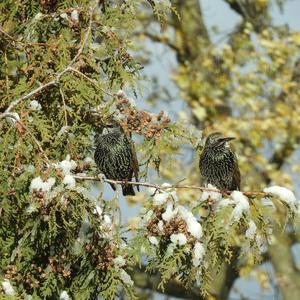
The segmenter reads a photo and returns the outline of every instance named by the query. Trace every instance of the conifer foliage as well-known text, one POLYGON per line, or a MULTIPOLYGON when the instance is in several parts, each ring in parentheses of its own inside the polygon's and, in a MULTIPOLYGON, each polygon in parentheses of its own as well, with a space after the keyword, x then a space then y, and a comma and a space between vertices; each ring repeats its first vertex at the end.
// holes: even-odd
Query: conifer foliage
POLYGON ((241 257, 252 257, 259 262, 276 218, 276 209, 285 209, 291 218, 298 214, 299 206, 292 192, 280 187, 256 194, 238 192, 220 193, 212 187, 205 189, 190 188, 201 195, 201 201, 187 207, 181 203, 174 184, 150 185, 153 189, 146 196, 145 205, 130 239, 125 239, 123 233, 128 229, 121 227, 118 213, 117 199, 108 203, 90 193, 94 181, 84 180, 95 176, 97 171, 93 158, 94 135, 99 133, 101 126, 113 115, 126 133, 141 136, 137 152, 144 163, 139 177, 145 179, 150 168, 159 169, 161 161, 171 161, 183 144, 195 145, 199 134, 173 121, 163 112, 156 115, 140 110, 122 90, 125 86, 135 93, 139 90, 140 64, 131 54, 134 47, 130 38, 137 21, 136 15, 150 8, 161 23, 171 7, 167 1, 127 1, 51 0, 19 1, 3 0, 0 4, 0 150, 1 155, 0 168, 0 294, 23 298, 30 296, 34 299, 95 299, 99 294, 105 299, 113 299, 120 293, 124 293, 131 299, 136 298, 135 283, 130 275, 141 264, 146 264, 147 271, 159 271, 161 275, 160 290, 164 290, 165 284, 176 276, 187 288, 197 286, 205 295, 211 279, 211 272, 223 262, 232 260, 232 248, 240 247, 241 257), (209 213, 207 207, 214 207, 209 213), (262 195, 268 197, 261 201, 262 195))

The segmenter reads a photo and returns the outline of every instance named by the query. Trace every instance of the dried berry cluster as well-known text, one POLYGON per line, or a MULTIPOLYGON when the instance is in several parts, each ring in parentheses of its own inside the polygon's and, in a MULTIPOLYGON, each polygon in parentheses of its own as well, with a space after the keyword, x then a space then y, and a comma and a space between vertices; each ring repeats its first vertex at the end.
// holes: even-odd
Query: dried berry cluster
POLYGON ((119 123, 125 131, 134 131, 138 134, 142 134, 148 139, 161 137, 160 136, 163 130, 168 126, 170 122, 170 118, 164 114, 162 110, 158 115, 154 115, 144 111, 138 110, 132 106, 130 101, 123 92, 119 92, 117 95, 116 107, 126 118, 119 123))

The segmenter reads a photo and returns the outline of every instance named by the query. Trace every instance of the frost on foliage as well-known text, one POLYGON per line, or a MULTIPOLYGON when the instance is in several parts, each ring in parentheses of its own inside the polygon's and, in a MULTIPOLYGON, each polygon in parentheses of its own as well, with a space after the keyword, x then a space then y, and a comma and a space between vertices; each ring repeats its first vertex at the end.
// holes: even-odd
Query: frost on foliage
MULTIPOLYGON (((212 191, 208 191, 206 190, 202 193, 200 201, 205 201, 210 198, 211 199, 216 201, 220 201, 222 198, 222 194, 218 192, 212 191)), ((210 184, 208 184, 207 188, 210 189, 217 189, 216 187, 210 184)))
POLYGON ((246 238, 251 239, 253 239, 255 235, 257 228, 257 227, 254 221, 251 219, 248 224, 249 226, 245 233, 246 238))
POLYGON ((65 175, 64 179, 63 180, 63 184, 67 185, 67 187, 72 188, 76 186, 76 183, 75 178, 71 175, 65 175))
POLYGON ((267 251, 267 244, 264 238, 259 234, 257 234, 256 237, 256 243, 260 252, 263 253, 267 251))
POLYGON ((71 126, 65 126, 61 127, 62 128, 58 131, 57 135, 58 137, 62 136, 62 135, 67 133, 71 128, 71 126))
POLYGON ((123 282, 125 284, 131 286, 133 286, 134 282, 132 280, 130 276, 126 271, 122 269, 120 272, 120 278, 123 282))
POLYGON ((270 207, 274 209, 276 209, 275 205, 274 204, 270 198, 265 197, 261 199, 261 204, 266 207, 270 207))
POLYGON ((119 267, 121 267, 125 265, 126 264, 126 260, 121 256, 120 255, 113 259, 115 265, 119 267))
POLYGON ((231 194, 231 198, 233 199, 235 206, 232 212, 231 216, 231 220, 234 221, 239 221, 243 214, 243 213, 248 211, 249 209, 249 203, 247 198, 242 192, 238 191, 233 191, 231 194))
POLYGON ((70 175, 71 171, 72 170, 73 170, 77 167, 77 163, 73 160, 71 160, 70 155, 67 155, 65 160, 64 160, 59 163, 58 162, 58 167, 63 171, 64 175, 70 175))
POLYGON ((175 234, 175 233, 170 236, 170 238, 171 242, 177 245, 178 244, 180 246, 185 245, 187 243, 187 239, 185 235, 182 233, 175 234))
POLYGON ((9 280, 5 279, 6 280, 2 281, 2 287, 4 291, 5 294, 7 295, 14 296, 15 294, 15 293, 14 289, 9 280))
POLYGON ((32 100, 29 104, 29 108, 32 110, 37 111, 41 110, 41 104, 36 100, 32 100))
POLYGON ((60 298, 58 299, 63 300, 70 300, 70 298, 67 292, 66 291, 62 291, 60 295, 60 298))
POLYGON ((193 265, 196 267, 198 267, 200 264, 202 260, 205 253, 205 250, 203 246, 200 242, 197 242, 194 247, 193 252, 193 265))
POLYGON ((296 211, 296 205, 297 201, 295 196, 293 192, 290 190, 284 187, 278 186, 272 186, 267 188, 266 187, 263 191, 266 193, 268 193, 274 195, 278 197, 284 202, 288 205, 291 206, 289 207, 295 211, 296 211))
POLYGON ((152 236, 151 236, 148 238, 150 243, 156 246, 159 244, 159 243, 156 237, 152 236))
POLYGON ((45 192, 49 192, 55 183, 55 178, 51 177, 50 177, 45 181, 42 180, 40 176, 35 178, 31 181, 30 188, 31 193, 34 190, 41 190, 45 192))

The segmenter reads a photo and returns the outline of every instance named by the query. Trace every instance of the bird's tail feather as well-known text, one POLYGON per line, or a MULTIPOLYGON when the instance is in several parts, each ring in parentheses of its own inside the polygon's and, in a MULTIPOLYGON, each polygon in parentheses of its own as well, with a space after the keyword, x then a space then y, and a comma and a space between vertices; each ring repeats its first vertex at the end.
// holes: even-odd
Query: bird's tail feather
POLYGON ((129 184, 125 185, 122 185, 122 191, 124 196, 130 195, 134 196, 135 194, 133 187, 133 185, 129 184))

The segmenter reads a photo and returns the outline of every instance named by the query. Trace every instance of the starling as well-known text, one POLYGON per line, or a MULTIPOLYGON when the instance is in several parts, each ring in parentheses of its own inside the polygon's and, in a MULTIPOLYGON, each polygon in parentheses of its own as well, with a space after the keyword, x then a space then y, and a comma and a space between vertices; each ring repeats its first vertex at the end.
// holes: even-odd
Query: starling
POLYGON ((217 132, 211 134, 207 137, 205 145, 200 157, 199 165, 200 171, 203 181, 204 185, 210 184, 221 190, 240 190, 240 173, 236 156, 234 152, 230 148, 228 142, 234 139, 233 137, 223 137, 221 133, 217 132))
MULTIPOLYGON (((118 180, 124 181, 122 187, 123 195, 135 195, 135 194, 132 184, 126 184, 126 181, 131 181, 134 174, 137 182, 138 180, 138 164, 133 142, 129 136, 128 138, 121 128, 119 124, 116 124, 104 127, 112 128, 110 133, 99 135, 96 140, 96 148, 94 156, 96 164, 107 179, 118 180)), ((113 183, 109 183, 115 191, 116 187, 113 183)))

